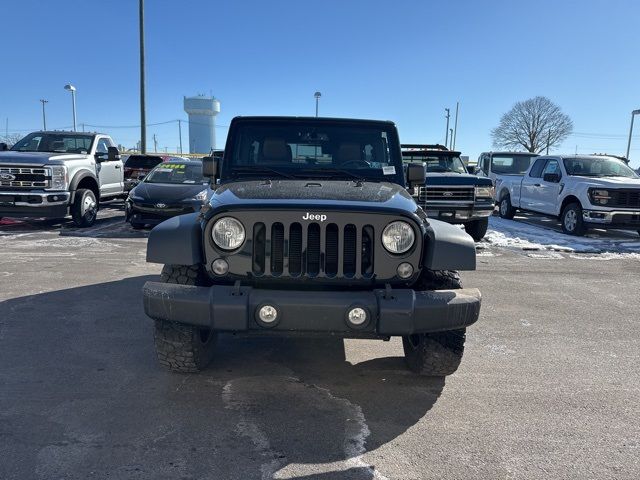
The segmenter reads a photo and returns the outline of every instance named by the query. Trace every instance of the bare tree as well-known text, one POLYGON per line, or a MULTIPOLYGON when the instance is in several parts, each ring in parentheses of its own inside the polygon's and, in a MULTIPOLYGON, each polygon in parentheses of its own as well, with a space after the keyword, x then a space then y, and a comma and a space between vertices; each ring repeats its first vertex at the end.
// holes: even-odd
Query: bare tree
POLYGON ((560 145, 573 131, 573 124, 569 116, 563 113, 559 107, 546 97, 538 96, 524 101, 518 102, 506 113, 502 116, 499 125, 491 131, 494 148, 518 149, 523 148, 529 152, 540 153, 547 149, 560 145))
POLYGON ((0 135, 0 142, 5 143, 10 147, 14 145, 17 142, 24 137, 24 135, 17 133, 11 133, 7 135, 0 135))

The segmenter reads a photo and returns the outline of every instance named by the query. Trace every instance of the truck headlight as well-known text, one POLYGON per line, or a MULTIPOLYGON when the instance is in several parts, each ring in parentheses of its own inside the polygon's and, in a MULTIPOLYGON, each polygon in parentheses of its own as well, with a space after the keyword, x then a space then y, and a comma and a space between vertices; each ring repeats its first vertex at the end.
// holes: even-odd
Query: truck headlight
POLYGON ((415 240, 414 229, 406 222, 400 221, 394 221, 385 227, 382 233, 382 243, 386 250, 394 254, 399 254, 407 252, 413 245, 415 240))
POLYGON ((475 189, 475 197, 478 198, 493 198, 494 196, 494 188, 491 186, 476 186, 475 189))
POLYGON ((231 217, 224 217, 217 220, 213 226, 211 233, 214 243, 220 248, 224 250, 234 250, 241 246, 245 239, 245 230, 241 222, 231 217))
POLYGON ((592 189, 590 192, 591 200, 594 205, 606 205, 611 198, 609 190, 599 189, 592 189))
POLYGON ((47 188, 47 190, 66 190, 68 187, 68 178, 67 173, 68 171, 66 166, 53 166, 49 167, 51 179, 50 183, 50 187, 47 188))

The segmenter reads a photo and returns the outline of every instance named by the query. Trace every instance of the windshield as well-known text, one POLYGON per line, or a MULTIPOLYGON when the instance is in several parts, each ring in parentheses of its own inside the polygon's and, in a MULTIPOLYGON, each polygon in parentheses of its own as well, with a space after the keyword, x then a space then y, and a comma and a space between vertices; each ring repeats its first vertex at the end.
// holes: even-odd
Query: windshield
POLYGON ((565 158, 563 162, 566 170, 569 175, 579 176, 600 177, 615 177, 613 176, 632 178, 636 178, 639 176, 621 160, 608 157, 577 157, 573 158, 565 158))
POLYGON ((536 154, 527 155, 493 154, 491 162, 491 172, 499 174, 508 174, 523 175, 537 156, 536 154))
POLYGON ((423 153, 403 152, 403 162, 408 163, 415 163, 420 162, 425 166, 428 173, 448 172, 459 173, 468 173, 460 157, 456 155, 438 155, 423 153))
POLYGON ((71 153, 87 154, 91 149, 94 135, 85 135, 69 134, 61 132, 59 133, 31 133, 12 146, 11 150, 16 151, 71 153))
POLYGON ((284 178, 327 178, 384 180, 401 183, 402 169, 400 160, 396 153, 398 146, 394 127, 385 125, 349 124, 331 124, 324 122, 286 120, 281 122, 268 122, 242 123, 237 127, 234 139, 233 154, 225 158, 223 166, 226 176, 240 176, 244 175, 266 177, 280 176, 284 178))
POLYGON ((164 184, 203 184, 208 182, 203 176, 202 165, 198 163, 163 163, 154 168, 144 180, 145 183, 164 184))

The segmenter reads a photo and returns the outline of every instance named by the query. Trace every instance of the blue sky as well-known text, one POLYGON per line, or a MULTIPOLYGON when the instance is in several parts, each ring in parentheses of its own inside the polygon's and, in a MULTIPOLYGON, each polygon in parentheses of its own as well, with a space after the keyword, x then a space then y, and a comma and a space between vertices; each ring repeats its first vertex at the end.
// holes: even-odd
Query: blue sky
MULTIPOLYGON (((389 119, 397 122, 403 142, 444 142, 445 129, 444 108, 461 101, 456 147, 473 158, 491 147, 490 131, 514 102, 538 95, 550 96, 573 119, 576 133, 565 142, 560 151, 625 153, 631 109, 640 108, 640 2, 634 0, 542 1, 405 1, 325 0, 321 2, 289 1, 186 1, 146 0, 147 122, 152 123, 187 118, 182 108, 182 96, 211 92, 222 101, 218 124, 226 126, 234 115, 268 114, 283 115, 314 115, 314 91, 321 90, 320 115, 389 119)), ((4 67, 0 76, 0 129, 3 134, 7 117, 10 132, 41 128, 41 98, 47 99, 47 127, 58 128, 71 126, 70 97, 63 87, 68 81, 77 86, 78 123, 102 126, 118 142, 131 147, 139 137, 138 128, 114 128, 139 125, 138 74, 137 0, 89 1, 72 0, 45 2, 30 0, 3 0, 2 38, 4 67)), ((155 132, 159 147, 175 151, 178 141, 177 123, 147 127, 149 140, 155 132)), ((640 117, 631 153, 632 164, 640 165, 640 117)), ((227 135, 223 126, 217 130, 219 141, 227 135)), ((187 132, 183 127, 183 144, 187 146, 187 132)))

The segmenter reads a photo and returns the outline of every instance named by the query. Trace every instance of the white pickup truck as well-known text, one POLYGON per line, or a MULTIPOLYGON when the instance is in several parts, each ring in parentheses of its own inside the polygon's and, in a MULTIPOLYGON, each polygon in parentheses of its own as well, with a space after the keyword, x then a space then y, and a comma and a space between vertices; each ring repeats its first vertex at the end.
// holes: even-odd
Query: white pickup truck
POLYGON ((539 213, 559 218, 564 232, 573 235, 583 235, 589 227, 604 228, 632 229, 640 232, 640 177, 620 159, 604 156, 539 156, 522 177, 512 177, 504 176, 496 179, 496 197, 501 218, 512 219, 518 209, 539 213))

